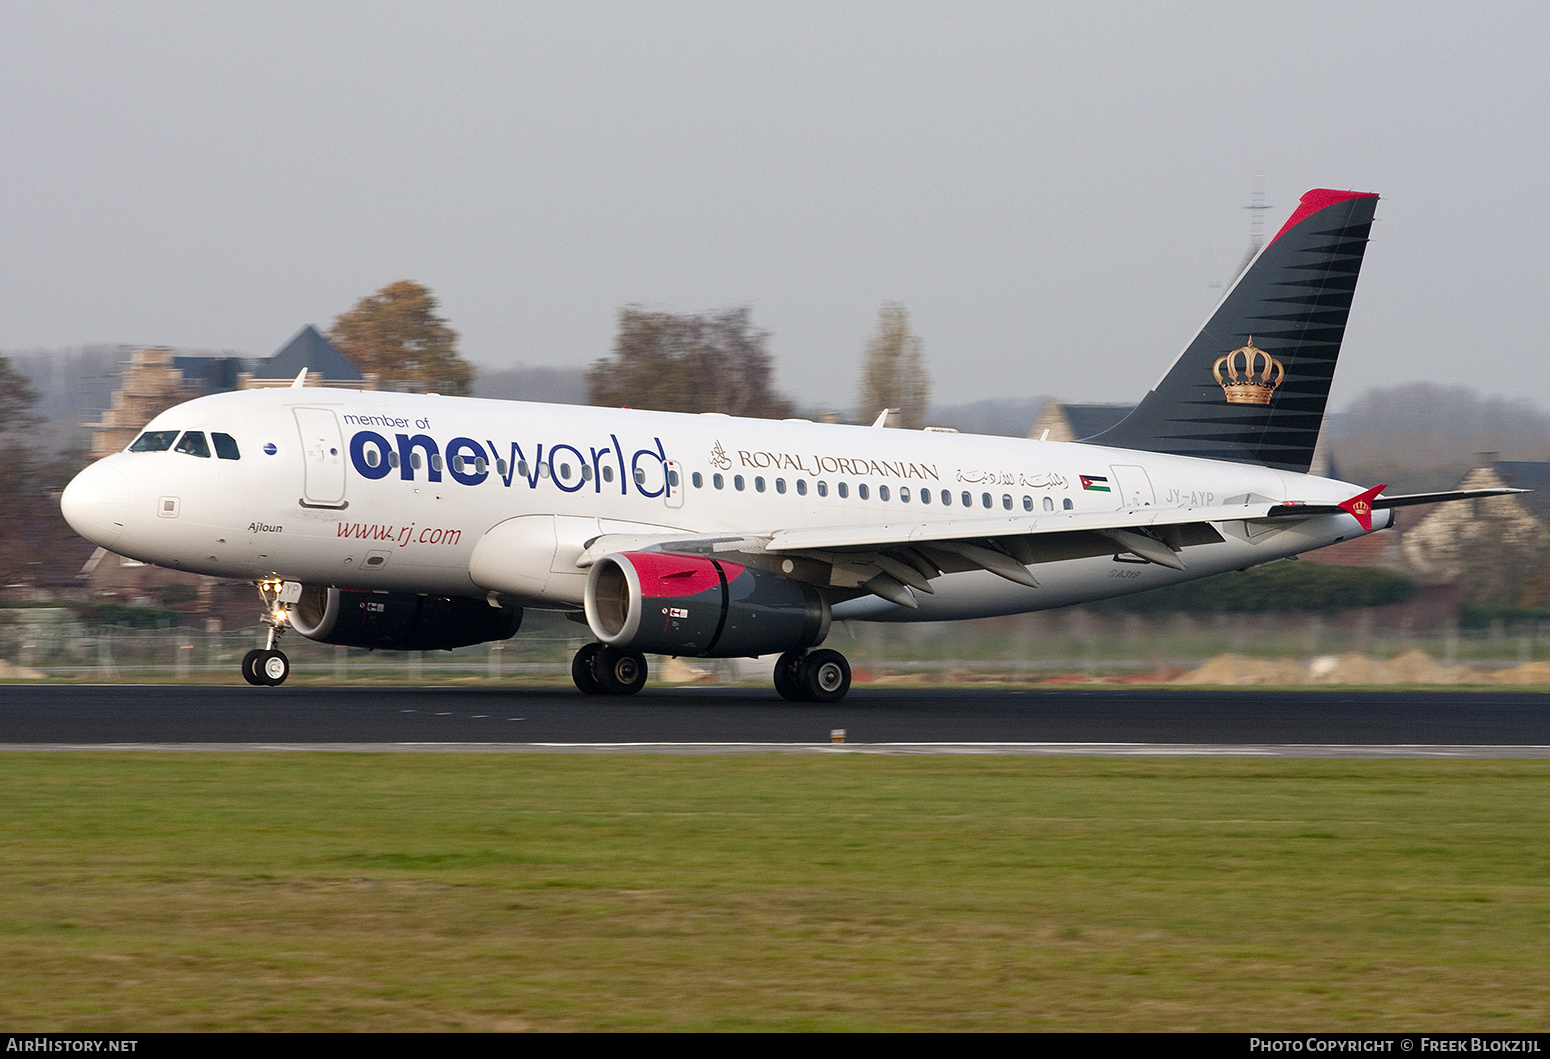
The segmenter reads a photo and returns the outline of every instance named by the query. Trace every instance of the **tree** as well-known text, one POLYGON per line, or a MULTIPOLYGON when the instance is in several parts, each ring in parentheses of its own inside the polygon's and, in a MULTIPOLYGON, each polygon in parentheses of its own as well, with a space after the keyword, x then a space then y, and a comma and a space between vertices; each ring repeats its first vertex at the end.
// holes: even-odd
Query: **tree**
POLYGON ((747 306, 691 316, 650 310, 632 304, 619 311, 619 329, 612 356, 594 362, 587 375, 589 404, 604 406, 627 406, 679 412, 720 412, 741 416, 780 418, 791 415, 793 405, 771 387, 771 360, 765 345, 769 333, 754 329, 747 306))
POLYGON ((456 351, 457 334, 437 313, 438 303, 429 289, 407 279, 391 284, 357 302, 352 309, 336 318, 327 337, 363 372, 376 373, 385 380, 416 381, 443 394, 466 395, 472 387, 473 369, 456 351))
POLYGON ((917 430, 924 425, 929 396, 930 383, 924 366, 923 347, 920 338, 911 332, 907 311, 899 303, 885 302, 880 310, 877 329, 867 346, 861 381, 860 409, 864 422, 871 422, 886 408, 897 411, 899 425, 917 430))
POLYGON ((25 376, 14 368, 8 358, 0 357, 0 502, 7 515, 0 527, 0 583, 34 583, 41 580, 66 581, 77 571, 91 547, 72 533, 60 514, 57 495, 83 463, 84 453, 51 454, 39 448, 36 428, 39 421, 33 410, 38 397, 25 376))

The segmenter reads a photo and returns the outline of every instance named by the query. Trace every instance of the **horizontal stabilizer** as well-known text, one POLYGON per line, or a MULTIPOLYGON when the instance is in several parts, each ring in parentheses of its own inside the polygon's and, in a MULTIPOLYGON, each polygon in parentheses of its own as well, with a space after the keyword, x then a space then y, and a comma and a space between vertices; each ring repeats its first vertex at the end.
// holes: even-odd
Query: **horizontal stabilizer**
POLYGON ((1352 508, 1364 499, 1369 504, 1368 523, 1364 523, 1364 528, 1370 528, 1370 511, 1400 507, 1479 499, 1532 492, 1526 489, 1502 487, 1386 496, 1374 495, 1385 486, 1377 486, 1341 504, 1288 502, 1271 508, 1266 517, 1305 517, 1344 511, 1354 515, 1362 522, 1362 514, 1352 508))

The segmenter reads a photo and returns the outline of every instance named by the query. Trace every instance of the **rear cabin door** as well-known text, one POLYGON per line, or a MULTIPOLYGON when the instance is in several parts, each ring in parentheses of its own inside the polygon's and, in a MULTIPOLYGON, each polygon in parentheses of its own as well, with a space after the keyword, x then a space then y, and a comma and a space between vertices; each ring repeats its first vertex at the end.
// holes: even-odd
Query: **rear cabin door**
POLYGON ((1121 508, 1133 508, 1154 505, 1156 501, 1152 484, 1145 469, 1137 465, 1112 465, 1111 470, 1115 479, 1116 491, 1119 495, 1121 508))
POLYGON ((302 502, 305 506, 342 508, 347 506, 345 499, 345 461, 341 429, 335 411, 324 408, 294 408, 294 413, 303 450, 305 471, 302 502))

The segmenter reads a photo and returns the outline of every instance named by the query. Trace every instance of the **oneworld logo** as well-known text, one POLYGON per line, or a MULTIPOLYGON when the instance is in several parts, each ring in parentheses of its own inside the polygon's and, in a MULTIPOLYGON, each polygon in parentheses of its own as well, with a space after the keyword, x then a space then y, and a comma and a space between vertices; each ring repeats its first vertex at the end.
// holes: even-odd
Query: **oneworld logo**
POLYGON ((442 482, 444 473, 460 485, 478 486, 493 478, 508 488, 519 481, 535 489, 545 480, 564 492, 574 493, 590 487, 595 493, 616 485, 624 496, 633 488, 641 497, 662 497, 669 489, 668 459, 661 439, 653 436, 651 445, 628 452, 618 436, 610 433, 606 444, 537 443, 530 455, 519 442, 501 444, 457 436, 443 444, 427 433, 395 433, 391 439, 376 430, 360 430, 352 435, 349 446, 351 466, 364 478, 377 481, 396 473, 402 481, 415 481, 423 473, 425 482, 442 482))

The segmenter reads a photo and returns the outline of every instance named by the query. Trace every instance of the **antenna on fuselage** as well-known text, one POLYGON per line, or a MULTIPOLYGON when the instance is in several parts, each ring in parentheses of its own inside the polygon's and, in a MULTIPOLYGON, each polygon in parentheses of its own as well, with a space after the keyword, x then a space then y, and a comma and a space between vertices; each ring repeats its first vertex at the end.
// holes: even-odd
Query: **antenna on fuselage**
POLYGON ((308 369, 304 367, 290 385, 290 388, 303 388, 308 373, 308 369))

